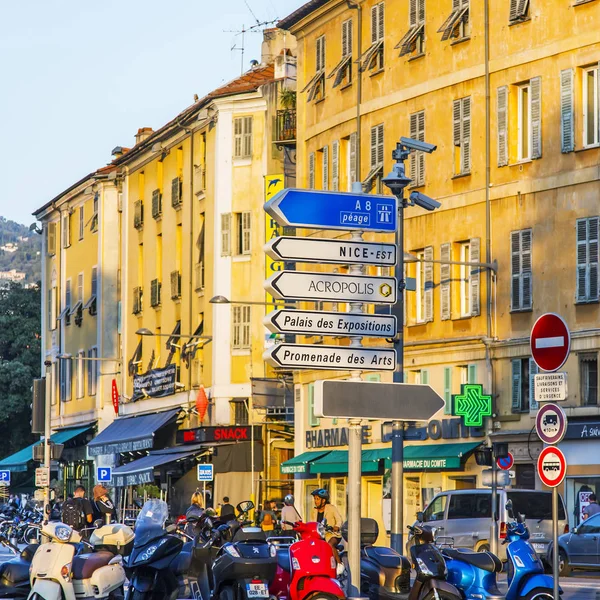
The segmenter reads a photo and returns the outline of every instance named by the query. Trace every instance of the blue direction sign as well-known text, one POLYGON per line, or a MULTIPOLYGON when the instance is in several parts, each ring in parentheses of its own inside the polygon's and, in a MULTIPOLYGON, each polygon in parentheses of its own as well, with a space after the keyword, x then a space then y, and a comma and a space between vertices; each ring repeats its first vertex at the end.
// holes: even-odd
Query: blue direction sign
POLYGON ((111 482, 112 476, 112 467, 97 467, 97 478, 96 478, 98 483, 107 482, 111 482))
POLYGON ((377 232, 395 232, 397 225, 397 202, 395 197, 379 195, 356 194, 352 193, 293 189, 283 189, 264 205, 264 210, 280 224, 286 226, 313 228, 320 229, 365 230, 377 232))
POLYGON ((0 484, 9 485, 11 481, 11 474, 10 470, 0 470, 0 484))
POLYGON ((214 475, 213 464, 201 464, 203 463, 197 465, 197 480, 199 481, 210 482, 214 480, 214 475))

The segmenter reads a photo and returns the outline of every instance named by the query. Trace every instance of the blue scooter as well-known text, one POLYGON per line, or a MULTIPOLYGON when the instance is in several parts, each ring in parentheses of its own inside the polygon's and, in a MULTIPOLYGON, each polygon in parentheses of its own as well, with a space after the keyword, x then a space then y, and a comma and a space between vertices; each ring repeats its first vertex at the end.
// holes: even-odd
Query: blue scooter
MULTIPOLYGON (((529 541, 529 531, 524 522, 524 515, 517 515, 516 521, 507 524, 507 536, 503 543, 508 543, 507 554, 508 588, 506 595, 501 594, 497 587, 496 576, 502 569, 502 562, 490 552, 475 552, 465 549, 443 548, 442 553, 446 561, 448 572, 447 581, 457 587, 466 600, 476 599, 481 600, 553 600, 553 578, 544 574, 544 567, 529 541)), ((510 499, 506 506, 508 517, 515 518, 510 499)))

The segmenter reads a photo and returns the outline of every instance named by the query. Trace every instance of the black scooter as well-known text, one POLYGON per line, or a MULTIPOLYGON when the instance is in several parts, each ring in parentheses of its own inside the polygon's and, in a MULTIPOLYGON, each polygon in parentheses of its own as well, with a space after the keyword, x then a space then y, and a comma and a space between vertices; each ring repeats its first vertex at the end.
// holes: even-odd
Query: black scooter
POLYGON ((29 571, 33 557, 40 544, 29 544, 21 551, 15 546, 4 536, 0 536, 0 544, 10 550, 15 555, 12 559, 0 564, 0 598, 27 598, 31 591, 30 575, 29 571))

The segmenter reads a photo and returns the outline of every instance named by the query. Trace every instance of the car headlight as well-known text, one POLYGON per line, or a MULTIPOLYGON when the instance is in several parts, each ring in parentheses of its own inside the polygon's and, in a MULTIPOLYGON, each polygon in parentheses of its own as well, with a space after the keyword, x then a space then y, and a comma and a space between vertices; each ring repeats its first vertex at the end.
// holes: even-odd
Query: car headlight
POLYGON ((223 548, 229 555, 235 558, 240 558, 240 554, 236 547, 232 545, 225 545, 223 548))
POLYGON ((59 541, 63 542, 67 542, 70 540, 72 533, 72 529, 66 525, 62 525, 55 528, 55 536, 59 541))
POLYGON ((421 558, 416 558, 418 568, 424 575, 429 576, 433 576, 433 573, 421 558))
POLYGON ((157 545, 153 545, 146 549, 140 556, 140 560, 145 561, 149 560, 156 551, 158 547, 157 545))

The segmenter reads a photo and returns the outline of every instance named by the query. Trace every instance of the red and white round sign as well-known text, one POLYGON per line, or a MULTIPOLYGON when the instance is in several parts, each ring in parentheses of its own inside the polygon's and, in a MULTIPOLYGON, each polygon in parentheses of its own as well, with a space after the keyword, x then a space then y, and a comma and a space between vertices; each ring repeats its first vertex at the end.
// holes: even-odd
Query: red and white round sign
POLYGON ((538 459, 537 466, 538 474, 542 482, 549 487, 556 487, 562 483, 566 475, 567 467, 565 456, 559 448, 554 446, 550 446, 543 449, 538 459))
POLYGON ((557 371, 565 363, 570 351, 570 333, 567 325, 561 317, 553 313, 546 313, 538 318, 531 331, 530 340, 531 353, 534 360, 540 369, 549 372, 557 371))

